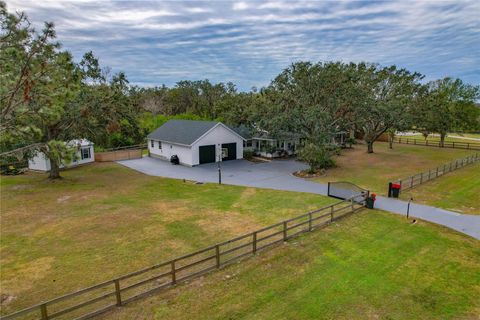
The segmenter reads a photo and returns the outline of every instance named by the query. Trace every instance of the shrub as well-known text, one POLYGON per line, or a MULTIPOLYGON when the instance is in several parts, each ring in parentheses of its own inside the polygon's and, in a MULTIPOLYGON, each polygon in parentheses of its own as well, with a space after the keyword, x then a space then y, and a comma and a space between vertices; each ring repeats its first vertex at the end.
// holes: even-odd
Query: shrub
POLYGON ((317 145, 313 143, 306 143, 298 152, 298 158, 303 161, 304 161, 310 166, 309 173, 313 173, 318 170, 327 168, 335 166, 335 162, 332 157, 336 149, 332 149, 325 145, 317 145))
POLYGON ((244 150, 243 153, 243 158, 246 159, 251 159, 255 154, 256 153, 252 150, 244 150))

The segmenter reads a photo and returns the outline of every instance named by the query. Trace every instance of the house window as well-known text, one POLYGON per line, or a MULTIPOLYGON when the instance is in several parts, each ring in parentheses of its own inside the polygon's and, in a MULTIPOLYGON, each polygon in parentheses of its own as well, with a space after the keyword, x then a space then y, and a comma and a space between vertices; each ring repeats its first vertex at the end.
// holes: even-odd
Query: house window
POLYGON ((151 148, 154 148, 154 140, 151 140, 151 148))
POLYGON ((82 148, 81 151, 81 157, 82 161, 84 159, 90 159, 91 157, 90 152, 90 148, 82 148))
POLYGON ((252 147, 252 140, 247 140, 246 143, 247 148, 248 147, 252 147))
POLYGON ((161 141, 158 141, 158 148, 161 149, 162 149, 162 145, 161 141))

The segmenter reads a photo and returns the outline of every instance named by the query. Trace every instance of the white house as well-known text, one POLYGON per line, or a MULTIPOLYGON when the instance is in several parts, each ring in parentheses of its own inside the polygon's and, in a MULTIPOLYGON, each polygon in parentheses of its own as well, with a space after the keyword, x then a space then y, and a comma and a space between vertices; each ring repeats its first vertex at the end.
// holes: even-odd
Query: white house
POLYGON ((178 156, 180 163, 187 166, 193 166, 201 164, 221 161, 225 161, 243 158, 243 143, 245 139, 233 130, 221 122, 207 121, 181 120, 170 120, 148 135, 148 147, 150 156, 168 160, 174 155, 178 156))
MULTIPOLYGON (((66 165, 60 165, 61 168, 67 167, 67 168, 76 166, 88 163, 94 162, 94 152, 93 143, 86 139, 79 139, 75 140, 72 140, 67 143, 70 146, 78 148, 75 156, 72 162, 66 165)), ((33 158, 29 160, 28 167, 32 170, 49 172, 51 168, 51 164, 49 159, 41 152, 37 152, 33 158)))

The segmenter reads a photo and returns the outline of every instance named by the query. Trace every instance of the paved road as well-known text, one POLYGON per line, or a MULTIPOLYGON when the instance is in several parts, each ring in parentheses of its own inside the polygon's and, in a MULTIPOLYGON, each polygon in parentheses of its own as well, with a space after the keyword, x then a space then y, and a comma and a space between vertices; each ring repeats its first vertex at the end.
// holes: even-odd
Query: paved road
MULTIPOLYGON (((291 191, 303 192, 327 195, 327 185, 314 182, 295 177, 291 173, 295 171, 306 169, 306 164, 293 160, 279 160, 263 163, 254 163, 243 160, 222 162, 222 182, 226 184, 291 191)), ((218 182, 218 168, 216 164, 207 164, 194 167, 174 166, 167 162, 153 158, 145 157, 141 159, 118 161, 118 163, 148 175, 191 180, 202 182, 218 182)), ((412 203, 410 215, 424 220, 443 225, 478 239, 480 239, 480 216, 461 214, 429 206, 412 203)), ((374 207, 387 211, 404 215, 406 214, 407 202, 395 199, 383 197, 378 197, 374 207)))

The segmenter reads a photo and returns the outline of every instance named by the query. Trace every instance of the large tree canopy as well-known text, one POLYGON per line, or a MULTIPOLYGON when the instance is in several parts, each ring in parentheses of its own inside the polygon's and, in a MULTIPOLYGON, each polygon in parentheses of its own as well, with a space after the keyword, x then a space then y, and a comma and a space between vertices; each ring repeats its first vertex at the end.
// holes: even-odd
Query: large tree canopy
POLYGON ((480 114, 480 110, 476 104, 476 100, 480 99, 480 87, 466 84, 459 79, 444 78, 444 79, 433 81, 426 84, 422 89, 417 107, 413 112, 414 123, 417 129, 425 133, 435 132, 440 134, 441 141, 440 143, 443 147, 445 138, 449 132, 467 130, 475 130, 478 126, 480 114))
POLYGON ((357 65, 356 72, 357 78, 355 82, 355 98, 354 107, 357 125, 363 131, 363 138, 367 145, 367 153, 373 153, 373 143, 383 134, 388 130, 403 129, 405 126, 404 122, 410 110, 414 105, 414 100, 417 91, 420 85, 419 82, 423 77, 417 73, 412 73, 405 69, 398 69, 394 66, 387 67, 383 67, 373 64, 366 64, 362 63, 357 65))
POLYGON ((52 161, 51 178, 59 177, 58 168, 62 159, 59 155, 63 155, 63 160, 67 161, 71 159, 69 149, 63 141, 68 138, 68 129, 69 121, 64 118, 66 106, 78 93, 80 74, 68 52, 59 50, 59 44, 55 42, 55 31, 52 23, 45 23, 44 29, 38 34, 32 27, 25 13, 9 14, 4 3, 0 1, 0 10, 1 30, 0 59, 1 63, 0 104, 1 120, 0 124, 2 149, 22 145, 21 155, 33 149, 43 151, 52 161))

